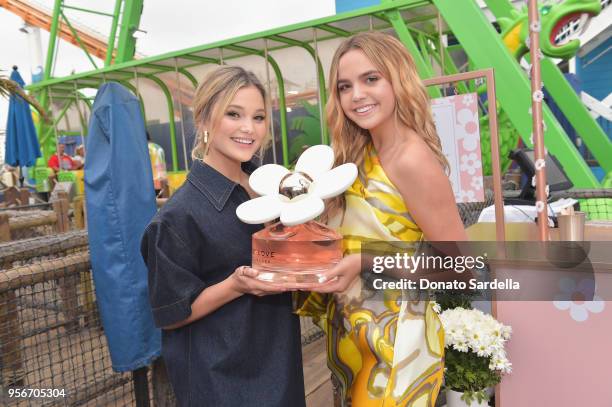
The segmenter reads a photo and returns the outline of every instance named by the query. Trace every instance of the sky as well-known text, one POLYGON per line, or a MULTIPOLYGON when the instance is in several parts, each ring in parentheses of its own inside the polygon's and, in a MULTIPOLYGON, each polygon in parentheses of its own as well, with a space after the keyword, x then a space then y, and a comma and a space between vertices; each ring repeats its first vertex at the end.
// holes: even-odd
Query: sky
MULTIPOLYGON (((158 0, 145 0, 140 26, 147 33, 137 41, 137 52, 150 56, 278 27, 336 14, 335 0, 309 0, 306 8, 304 0, 259 0, 255 2, 240 0, 207 1, 189 0, 174 0, 170 2, 158 0)), ((17 65, 26 83, 31 82, 30 67, 31 60, 27 35, 18 30, 24 25, 22 19, 0 7, 0 70, 8 76, 13 65, 17 65)), ((58 51, 54 76, 69 75, 72 71, 79 72, 90 70, 94 68, 80 49, 61 40, 58 51)), ((111 17, 93 15, 75 10, 64 10, 68 18, 82 23, 106 36, 110 30, 111 17)), ((92 2, 87 0, 65 0, 63 4, 111 13, 115 2, 110 0, 92 2)), ((7 99, 0 99, 0 129, 5 129, 8 104, 7 99)), ((45 55, 49 37, 48 32, 41 30, 42 49, 45 55)), ((54 0, 38 0, 35 2, 51 11, 54 0)), ((99 66, 103 66, 103 61, 95 60, 99 66)), ((43 54, 43 66, 45 58, 43 54)))

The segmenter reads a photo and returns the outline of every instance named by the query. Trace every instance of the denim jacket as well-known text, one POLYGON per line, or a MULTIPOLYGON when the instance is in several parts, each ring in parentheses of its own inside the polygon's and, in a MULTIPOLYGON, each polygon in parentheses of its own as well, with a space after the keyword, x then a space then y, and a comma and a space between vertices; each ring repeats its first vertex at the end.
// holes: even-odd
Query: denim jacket
MULTIPOLYGON (((290 293, 260 297, 244 295, 224 305, 210 314, 184 327, 162 331, 162 353, 179 406, 247 406, 266 407, 305 406, 304 396, 299 321, 292 313, 290 293)), ((171 325, 187 318, 191 313, 191 304, 205 288, 218 283, 230 276, 238 266, 251 264, 251 235, 261 229, 264 225, 250 225, 240 222, 235 213, 237 206, 250 198, 246 191, 208 165, 196 160, 184 184, 154 217, 143 236, 141 250, 149 271, 149 297, 156 325, 160 327, 171 325)), ((242 168, 249 173, 255 168, 246 162, 242 168)))

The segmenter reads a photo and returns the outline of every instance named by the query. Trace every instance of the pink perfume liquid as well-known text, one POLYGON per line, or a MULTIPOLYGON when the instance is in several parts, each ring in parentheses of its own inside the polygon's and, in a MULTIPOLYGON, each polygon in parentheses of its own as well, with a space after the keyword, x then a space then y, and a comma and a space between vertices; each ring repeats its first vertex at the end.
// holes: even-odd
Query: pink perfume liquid
POLYGON ((331 268, 342 259, 342 236, 330 228, 316 221, 310 221, 306 223, 294 226, 286 226, 278 222, 252 235, 252 267, 260 271, 258 279, 271 282, 296 284, 303 283, 318 283, 318 274, 331 268))

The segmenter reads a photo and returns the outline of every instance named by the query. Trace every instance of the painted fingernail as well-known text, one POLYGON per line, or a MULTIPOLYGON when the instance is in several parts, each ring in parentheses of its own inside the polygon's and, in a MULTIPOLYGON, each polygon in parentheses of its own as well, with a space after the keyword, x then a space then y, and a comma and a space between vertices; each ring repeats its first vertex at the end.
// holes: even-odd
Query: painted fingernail
POLYGON ((327 281, 327 278, 325 276, 321 276, 318 278, 318 282, 320 283, 324 283, 323 282, 327 281))

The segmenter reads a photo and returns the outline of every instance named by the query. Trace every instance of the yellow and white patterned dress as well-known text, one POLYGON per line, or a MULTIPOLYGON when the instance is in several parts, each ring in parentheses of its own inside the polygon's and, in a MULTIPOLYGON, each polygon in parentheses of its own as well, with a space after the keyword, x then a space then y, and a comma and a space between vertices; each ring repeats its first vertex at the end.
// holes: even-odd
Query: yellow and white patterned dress
MULTIPOLYGON (((359 279, 346 292, 332 296, 311 292, 298 310, 299 315, 312 316, 327 333, 328 366, 340 384, 342 405, 356 407, 433 407, 443 380, 444 334, 442 326, 429 301, 411 300, 407 292, 397 291, 374 292, 366 289, 359 279)), ((385 174, 373 146, 368 146, 364 166, 365 179, 359 177, 346 193, 346 210, 343 217, 338 217, 330 222, 344 237, 343 241, 345 254, 359 252, 363 241, 417 241, 422 239, 422 232, 412 219, 399 192, 385 174)))

